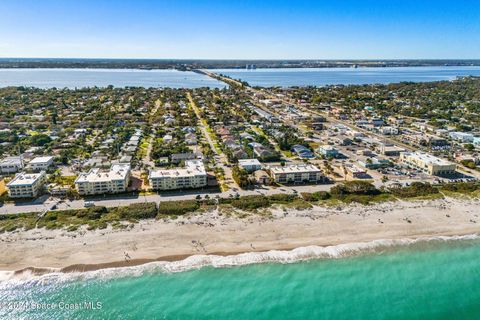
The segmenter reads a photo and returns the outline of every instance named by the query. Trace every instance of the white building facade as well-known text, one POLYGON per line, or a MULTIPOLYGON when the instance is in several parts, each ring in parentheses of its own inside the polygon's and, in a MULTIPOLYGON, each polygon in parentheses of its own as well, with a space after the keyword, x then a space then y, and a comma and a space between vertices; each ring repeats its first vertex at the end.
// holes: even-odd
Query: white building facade
POLYGON ((32 170, 37 172, 40 171, 45 171, 50 167, 52 166, 54 161, 54 157, 52 156, 45 156, 43 157, 36 157, 29 162, 28 165, 32 170))
POLYGON ((323 182, 327 179, 320 169, 313 165, 309 164, 291 164, 293 165, 277 166, 272 166, 268 167, 271 176, 274 182, 281 183, 316 183, 323 182))
POLYGON ((125 192, 129 184, 131 173, 131 169, 129 164, 115 164, 107 171, 103 171, 98 168, 93 168, 87 173, 80 174, 75 181, 75 187, 80 195, 87 195, 110 194, 125 192))
POLYGON ((456 169, 456 164, 439 158, 423 152, 402 152, 400 155, 400 162, 405 165, 413 169, 417 169, 425 173, 432 175, 446 175, 455 173, 456 169))
POLYGON ((149 175, 149 179, 150 187, 154 190, 173 190, 178 189, 201 188, 207 186, 207 175, 204 164, 201 160, 189 160, 185 162, 185 168, 180 168, 161 170, 152 170, 149 175))
POLYGON ((18 172, 22 170, 24 166, 24 162, 22 157, 20 156, 10 156, 12 157, 7 157, 3 158, 0 162, 0 173, 9 174, 18 172))
POLYGON ((9 197, 14 198, 32 198, 36 197, 42 193, 43 191, 46 180, 46 173, 43 171, 39 173, 31 174, 23 172, 16 175, 7 185, 8 193, 9 197))
POLYGON ((239 166, 244 169, 248 172, 252 172, 263 169, 262 168, 262 166, 259 160, 257 159, 239 159, 238 162, 239 166))

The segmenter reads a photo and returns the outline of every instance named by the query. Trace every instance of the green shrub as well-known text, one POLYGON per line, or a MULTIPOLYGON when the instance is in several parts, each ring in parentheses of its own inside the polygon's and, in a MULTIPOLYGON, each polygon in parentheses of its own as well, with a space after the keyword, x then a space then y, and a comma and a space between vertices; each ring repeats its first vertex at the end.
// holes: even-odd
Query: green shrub
POLYGON ((409 197, 419 197, 439 193, 439 190, 431 185, 430 183, 424 182, 412 182, 411 185, 402 187, 394 187, 390 188, 391 193, 396 196, 408 198, 409 197))
POLYGON ((125 207, 119 207, 111 210, 118 214, 119 218, 124 219, 151 219, 157 217, 157 211, 156 204, 152 202, 147 203, 141 203, 131 204, 125 207))
POLYGON ((2 231, 9 232, 13 231, 17 229, 17 225, 13 224, 15 223, 11 223, 6 225, 2 228, 2 231))
POLYGON ((88 210, 78 210, 75 215, 77 216, 75 217, 82 218, 83 218, 87 216, 88 210))
POLYGON ((331 188, 330 192, 332 196, 344 195, 353 194, 362 195, 360 194, 367 195, 375 195, 381 192, 372 184, 370 182, 358 180, 348 181, 341 184, 335 186, 331 188))
POLYGON ((291 202, 299 197, 295 194, 273 194, 268 197, 269 200, 273 202, 291 202))
POLYGON ((314 202, 318 201, 325 200, 329 199, 331 197, 329 193, 326 191, 317 191, 319 192, 307 193, 301 193, 302 196, 304 200, 310 202, 314 202))
POLYGON ((448 191, 454 192, 465 193, 470 193, 480 189, 480 184, 479 184, 475 182, 461 182, 459 183, 452 183, 446 184, 441 187, 441 189, 448 191))
POLYGON ((268 207, 270 204, 269 198, 265 196, 261 195, 249 195, 251 196, 246 196, 235 199, 232 200, 231 205, 239 209, 246 210, 254 210, 260 208, 268 207))
POLYGON ((235 198, 220 198, 219 200, 219 204, 231 204, 234 199, 235 198))
POLYGON ((47 212, 45 216, 45 220, 50 221, 58 220, 57 219, 57 213, 52 211, 48 212, 47 212))
POLYGON ((56 229, 57 225, 56 222, 52 221, 49 222, 45 225, 46 229, 56 229))
POLYGON ((101 218, 102 217, 102 213, 101 212, 89 211, 88 211, 86 216, 88 219, 89 220, 96 220, 101 218))
POLYGON ((182 215, 189 212, 193 212, 199 209, 199 204, 197 201, 193 200, 185 200, 183 201, 172 201, 160 202, 159 206, 158 213, 164 215, 182 215))

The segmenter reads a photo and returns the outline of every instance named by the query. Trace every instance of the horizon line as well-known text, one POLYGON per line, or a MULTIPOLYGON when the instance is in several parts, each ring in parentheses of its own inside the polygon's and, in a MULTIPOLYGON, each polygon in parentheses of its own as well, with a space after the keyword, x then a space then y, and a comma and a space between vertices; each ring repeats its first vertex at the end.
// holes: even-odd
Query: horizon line
POLYGON ((0 60, 15 59, 59 59, 67 60, 65 59, 76 60, 175 60, 181 61, 183 60, 206 61, 216 61, 220 60, 225 61, 445 61, 480 61, 480 58, 365 58, 367 59, 359 58, 348 58, 344 59, 338 58, 269 58, 137 58, 131 57, 127 58, 115 57, 0 57, 0 60))

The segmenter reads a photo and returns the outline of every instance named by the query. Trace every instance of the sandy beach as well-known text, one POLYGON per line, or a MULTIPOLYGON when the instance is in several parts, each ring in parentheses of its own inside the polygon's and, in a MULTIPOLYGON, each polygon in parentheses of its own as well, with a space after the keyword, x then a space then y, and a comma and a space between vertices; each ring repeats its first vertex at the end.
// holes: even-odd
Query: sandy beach
POLYGON ((480 199, 454 199, 449 198, 440 200, 405 202, 401 201, 384 203, 371 206, 353 205, 344 205, 332 207, 321 207, 317 206, 307 210, 272 208, 261 214, 249 214, 241 217, 216 210, 165 221, 148 220, 133 224, 128 229, 118 230, 107 229, 91 231, 84 230, 73 232, 39 229, 0 234, 0 248, 2 255, 0 262, 0 270, 11 271, 35 267, 38 273, 53 268, 63 271, 83 271, 113 267, 137 265, 153 261, 181 260, 190 255, 205 254, 228 255, 246 252, 256 252, 272 250, 285 250, 311 245, 324 246, 385 239, 414 238, 474 234, 480 232, 480 199))

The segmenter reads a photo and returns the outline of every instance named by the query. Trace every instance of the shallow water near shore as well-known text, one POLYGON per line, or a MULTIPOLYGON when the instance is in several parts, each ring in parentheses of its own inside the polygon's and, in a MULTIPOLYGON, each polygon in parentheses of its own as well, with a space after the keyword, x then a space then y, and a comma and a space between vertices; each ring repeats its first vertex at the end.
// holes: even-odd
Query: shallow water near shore
POLYGON ((385 246, 377 244, 348 252, 342 249, 344 254, 336 255, 333 247, 329 249, 335 259, 325 258, 284 264, 271 262, 225 268, 205 267, 182 272, 165 272, 165 263, 161 269, 154 264, 131 268, 113 269, 83 274, 53 274, 20 281, 4 281, 0 283, 0 298, 2 302, 19 302, 18 309, 9 309, 3 305, 0 314, 1 319, 54 319, 67 317, 74 319, 129 319, 134 318, 159 319, 388 319, 480 319, 480 267, 480 241, 474 237, 464 237, 459 240, 435 240, 412 242, 407 241, 385 246))

